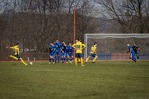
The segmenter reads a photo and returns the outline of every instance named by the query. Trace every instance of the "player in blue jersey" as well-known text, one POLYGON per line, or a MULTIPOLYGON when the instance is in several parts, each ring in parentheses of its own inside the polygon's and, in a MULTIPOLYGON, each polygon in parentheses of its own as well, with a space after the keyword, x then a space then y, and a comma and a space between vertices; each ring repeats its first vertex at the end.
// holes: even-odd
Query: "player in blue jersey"
POLYGON ((64 41, 63 41, 61 45, 61 53, 62 63, 65 63, 66 59, 66 45, 64 41))
POLYGON ((129 51, 130 55, 129 58, 133 60, 135 63, 136 61, 135 54, 134 50, 130 44, 127 44, 128 49, 127 54, 129 51))
POLYGON ((56 49, 55 56, 55 63, 57 60, 59 64, 60 60, 61 50, 61 44, 58 39, 57 41, 56 39, 56 42, 54 42, 54 45, 56 49))
POLYGON ((51 42, 50 46, 49 47, 49 56, 50 56, 49 60, 49 64, 52 63, 54 64, 55 60, 54 57, 55 59, 55 55, 56 49, 53 43, 51 42))
POLYGON ((71 62, 72 64, 73 59, 74 47, 73 49, 72 45, 70 41, 66 47, 67 59, 67 63, 69 59, 70 64, 71 62))

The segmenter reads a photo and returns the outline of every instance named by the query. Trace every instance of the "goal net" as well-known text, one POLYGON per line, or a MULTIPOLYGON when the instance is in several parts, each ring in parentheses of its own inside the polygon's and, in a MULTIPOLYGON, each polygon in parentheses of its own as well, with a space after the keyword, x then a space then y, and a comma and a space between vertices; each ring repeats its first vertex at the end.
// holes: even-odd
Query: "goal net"
POLYGON ((126 52, 128 51, 127 44, 134 45, 132 44, 136 44, 140 49, 140 51, 138 53, 141 61, 142 60, 149 60, 149 34, 102 34, 98 33, 94 34, 93 33, 91 34, 85 34, 84 37, 84 42, 86 46, 85 50, 84 51, 84 58, 86 59, 87 57, 90 53, 90 49, 94 42, 97 42, 97 48, 98 60, 128 60, 129 58, 129 53, 126 52))

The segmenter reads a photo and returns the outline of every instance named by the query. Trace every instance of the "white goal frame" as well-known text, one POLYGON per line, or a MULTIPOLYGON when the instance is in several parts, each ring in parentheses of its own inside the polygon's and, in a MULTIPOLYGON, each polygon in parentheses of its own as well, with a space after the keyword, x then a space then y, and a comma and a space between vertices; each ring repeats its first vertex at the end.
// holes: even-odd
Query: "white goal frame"
POLYGON ((88 39, 95 39, 110 38, 148 38, 149 40, 149 33, 139 34, 135 33, 131 34, 133 33, 123 34, 109 33, 111 34, 105 33, 86 33, 88 34, 84 34, 84 42, 86 46, 85 50, 84 51, 84 59, 88 58, 87 57, 87 55, 88 49, 87 51, 88 47, 88 39))

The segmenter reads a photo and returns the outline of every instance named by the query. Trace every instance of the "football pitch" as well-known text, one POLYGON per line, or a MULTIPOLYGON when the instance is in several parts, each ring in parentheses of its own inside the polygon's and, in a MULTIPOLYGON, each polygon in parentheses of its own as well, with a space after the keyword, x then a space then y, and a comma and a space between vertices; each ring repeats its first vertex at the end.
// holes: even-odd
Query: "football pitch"
POLYGON ((85 63, 85 67, 81 67, 79 63, 77 67, 73 64, 64 64, 60 63, 54 64, 48 64, 48 62, 41 62, 33 63, 33 65, 24 66, 21 62, 1 62, 0 65, 0 99, 149 99, 149 61, 141 61, 136 63, 127 61, 119 61, 115 62, 111 61, 101 61, 103 62, 91 63, 85 63))

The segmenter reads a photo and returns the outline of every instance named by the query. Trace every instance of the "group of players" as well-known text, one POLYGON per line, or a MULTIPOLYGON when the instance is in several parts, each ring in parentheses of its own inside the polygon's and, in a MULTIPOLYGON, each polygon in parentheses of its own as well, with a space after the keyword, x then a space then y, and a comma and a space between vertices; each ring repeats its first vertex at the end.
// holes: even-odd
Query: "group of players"
POLYGON ((128 49, 127 53, 130 53, 129 58, 133 60, 135 63, 138 58, 139 60, 138 51, 140 51, 140 48, 135 44, 132 45, 128 44, 127 45, 128 49))
MULTIPOLYGON (((76 40, 76 42, 72 45, 70 41, 68 44, 68 46, 64 41, 61 43, 58 41, 60 40, 56 40, 53 44, 53 42, 50 43, 49 48, 49 64, 54 63, 52 64, 56 63, 60 63, 61 59, 63 64, 68 62, 72 63, 74 59, 75 66, 76 65, 77 67, 77 63, 80 62, 82 67, 83 65, 84 67, 84 63, 82 55, 82 50, 87 46, 80 41, 81 40, 76 40), (73 56, 74 54, 74 50, 75 52, 75 57, 73 56)), ((135 44, 133 45, 127 44, 128 49, 127 54, 128 52, 130 53, 129 58, 133 60, 135 63, 138 58, 139 60, 138 51, 141 49, 135 44)), ((10 55, 10 57, 16 60, 21 60, 21 62, 25 65, 29 65, 20 57, 19 44, 18 42, 15 46, 9 47, 8 48, 12 49, 14 51, 14 55, 10 55)), ((87 58, 85 62, 89 62, 87 61, 91 58, 89 57, 93 57, 92 63, 94 63, 98 56, 97 55, 96 51, 97 47, 97 43, 95 42, 91 47, 90 54, 87 58)))
MULTIPOLYGON (((81 42, 81 41, 77 39, 75 43, 72 45, 70 41, 67 46, 66 44, 63 40, 61 44, 59 41, 59 40, 54 41, 56 42, 51 42, 49 46, 49 64, 54 63, 52 64, 56 63, 60 63, 61 59, 62 61, 62 63, 66 63, 68 62, 72 63, 74 59, 75 66, 76 65, 77 67, 77 63, 80 62, 82 67, 83 65, 84 67, 84 62, 82 56, 82 50, 87 46, 81 42), (75 52, 75 58, 74 58, 73 54, 74 56, 74 50, 75 52)), ((25 65, 29 65, 20 57, 19 44, 18 42, 15 46, 9 47, 8 48, 12 49, 14 51, 14 55, 10 55, 10 57, 16 60, 21 60, 21 62, 25 65)), ((96 42, 92 45, 91 49, 90 54, 87 58, 85 62, 89 62, 88 61, 91 56, 95 58, 93 60, 92 63, 94 63, 97 58, 96 47, 97 47, 97 43, 96 42)))
MULTIPOLYGON (((58 62, 59 64, 61 58, 62 62, 63 63, 68 63, 68 62, 72 63, 73 59, 74 60, 76 67, 77 65, 77 63, 80 62, 82 67, 83 65, 84 67, 84 62, 82 56, 82 50, 87 46, 81 42, 81 41, 77 39, 75 43, 72 45, 70 41, 67 46, 66 43, 64 41, 61 43, 57 40, 53 43, 52 41, 49 47, 49 54, 50 58, 49 60, 49 64, 58 62), (73 56, 74 50, 76 54, 75 55, 75 59, 72 58, 74 58, 73 56)), ((91 56, 94 57, 93 62, 92 60, 93 64, 97 58, 96 48, 97 44, 96 41, 91 48, 90 54, 86 60, 85 62, 89 62, 88 61, 91 56)))
POLYGON ((49 58, 50 56, 49 60, 49 64, 53 63, 53 64, 57 62, 58 63, 60 63, 60 60, 62 60, 62 63, 68 62, 72 63, 73 59, 74 47, 73 49, 72 45, 70 41, 67 46, 66 44, 63 40, 61 44, 59 41, 60 40, 55 40, 57 41, 53 43, 53 42, 50 43, 49 48, 49 58))

